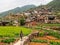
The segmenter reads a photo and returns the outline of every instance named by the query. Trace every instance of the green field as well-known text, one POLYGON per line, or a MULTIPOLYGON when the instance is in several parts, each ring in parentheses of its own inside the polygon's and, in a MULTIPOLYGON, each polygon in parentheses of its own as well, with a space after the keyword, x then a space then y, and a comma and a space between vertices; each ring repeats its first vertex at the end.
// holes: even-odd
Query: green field
POLYGON ((27 28, 23 27, 19 27, 11 26, 0 26, 0 42, 7 43, 7 44, 11 42, 13 42, 18 39, 20 39, 20 33, 21 29, 23 33, 23 36, 25 36, 31 33, 32 31, 32 29, 27 28))
POLYGON ((30 34, 32 30, 24 27, 17 27, 11 26, 7 26, 3 27, 5 26, 0 26, 0 37, 19 37, 19 36, 21 29, 23 32, 24 36, 29 34, 29 32, 30 34))

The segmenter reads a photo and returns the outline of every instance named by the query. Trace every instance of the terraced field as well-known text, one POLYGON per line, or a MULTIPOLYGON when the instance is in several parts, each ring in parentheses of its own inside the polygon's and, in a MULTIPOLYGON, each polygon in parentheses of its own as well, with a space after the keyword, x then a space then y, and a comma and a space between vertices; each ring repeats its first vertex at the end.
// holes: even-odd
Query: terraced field
POLYGON ((32 41, 27 44, 32 45, 60 45, 60 32, 57 30, 50 29, 52 30, 49 29, 48 31, 48 28, 46 29, 42 29, 47 27, 55 27, 54 26, 58 27, 56 26, 60 27, 60 24, 42 24, 38 26, 36 26, 34 27, 30 29, 30 28, 23 27, 19 27, 9 26, 0 26, 0 45, 10 45, 11 41, 12 42, 14 43, 16 40, 16 43, 18 39, 19 41, 20 35, 19 37, 21 29, 23 33, 23 36, 27 36, 29 34, 33 31, 34 32, 35 31, 39 31, 39 36, 38 37, 34 37, 34 38, 30 40, 32 41), (41 27, 41 25, 42 25, 42 26, 41 27), (44 26, 45 26, 45 27, 44 28, 44 26))
MULTIPOLYGON (((47 29, 40 29, 42 28, 39 26, 37 26, 37 30, 39 31, 39 36, 38 37, 34 37, 34 40, 33 38, 29 44, 30 45, 60 45, 60 32, 57 30, 49 29, 49 31, 47 27, 47 29)), ((51 27, 55 26, 58 27, 56 26, 60 27, 60 24, 46 24, 42 25, 41 23, 42 27, 43 28, 45 28, 42 26, 48 27, 48 26, 51 27)))

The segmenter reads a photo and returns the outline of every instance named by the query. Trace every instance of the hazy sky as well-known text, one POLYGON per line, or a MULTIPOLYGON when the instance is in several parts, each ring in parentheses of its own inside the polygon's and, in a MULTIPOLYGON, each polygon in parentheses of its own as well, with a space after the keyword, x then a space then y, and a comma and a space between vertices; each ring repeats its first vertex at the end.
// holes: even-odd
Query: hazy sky
POLYGON ((21 7, 21 6, 33 4, 37 6, 41 4, 46 4, 50 2, 51 1, 53 0, 0 0, 0 12, 6 11, 17 7, 21 7))

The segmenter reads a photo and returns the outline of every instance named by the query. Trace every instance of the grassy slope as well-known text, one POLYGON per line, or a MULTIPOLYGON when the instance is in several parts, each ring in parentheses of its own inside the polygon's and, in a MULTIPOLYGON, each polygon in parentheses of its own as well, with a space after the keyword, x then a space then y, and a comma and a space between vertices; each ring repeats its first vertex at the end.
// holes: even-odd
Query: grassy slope
POLYGON ((55 11, 60 11, 60 0, 55 0, 51 1, 49 4, 48 2, 48 7, 50 7, 55 11))

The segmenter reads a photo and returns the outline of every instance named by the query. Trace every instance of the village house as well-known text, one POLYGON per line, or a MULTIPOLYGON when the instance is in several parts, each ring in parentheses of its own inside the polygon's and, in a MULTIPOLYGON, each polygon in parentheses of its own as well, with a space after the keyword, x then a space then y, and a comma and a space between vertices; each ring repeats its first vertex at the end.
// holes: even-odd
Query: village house
POLYGON ((35 21, 31 21, 28 17, 25 22, 26 23, 25 26, 27 27, 31 27, 36 25, 38 23, 35 21))
POLYGON ((11 21, 6 20, 2 20, 1 22, 0 20, 0 26, 8 26, 10 22, 11 21))

